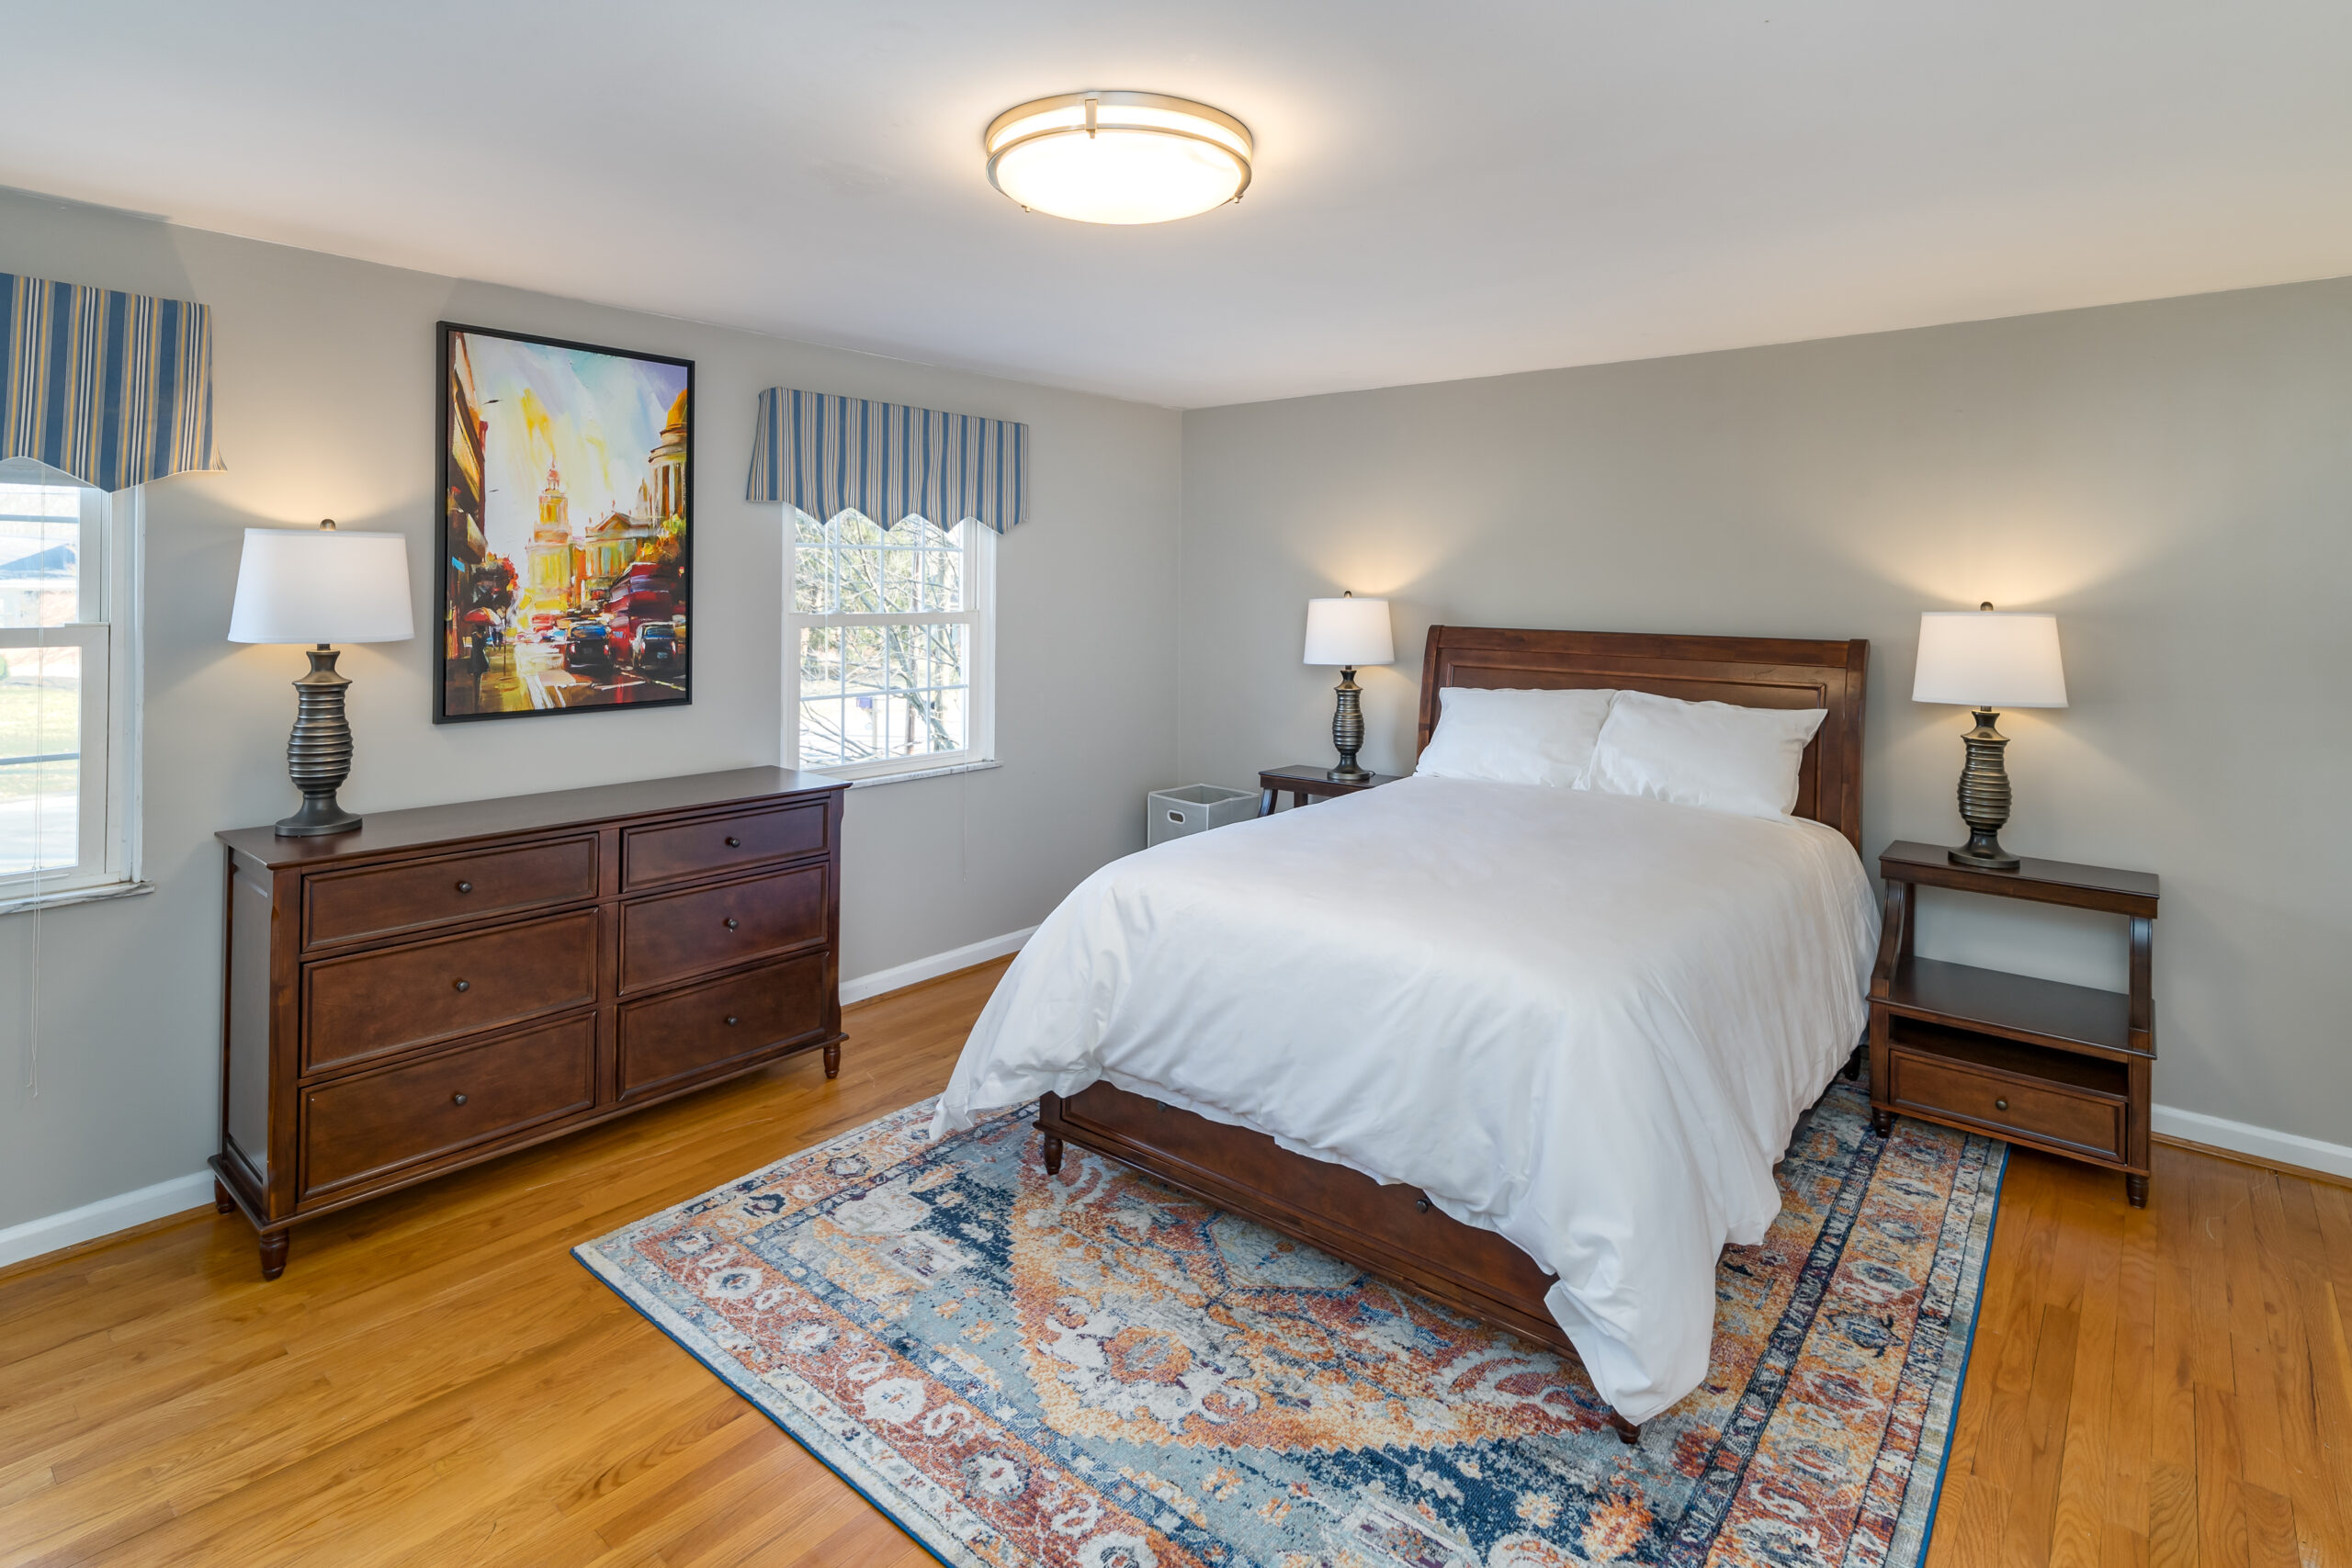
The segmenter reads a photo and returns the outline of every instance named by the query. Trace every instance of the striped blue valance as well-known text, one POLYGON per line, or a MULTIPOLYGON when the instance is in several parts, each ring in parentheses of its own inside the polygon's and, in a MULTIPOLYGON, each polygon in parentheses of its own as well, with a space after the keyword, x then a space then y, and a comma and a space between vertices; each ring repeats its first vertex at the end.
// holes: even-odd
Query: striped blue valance
POLYGON ((226 468, 213 444, 209 314, 203 305, 0 273, 0 355, 5 355, 6 380, 0 383, 0 458, 30 457, 111 492, 182 471, 226 468))
POLYGON ((823 521, 853 508, 886 528, 912 513, 947 529, 968 517, 1002 533, 1024 519, 1028 479, 1028 427, 1023 423, 778 388, 761 392, 747 496, 753 502, 786 502, 823 521))

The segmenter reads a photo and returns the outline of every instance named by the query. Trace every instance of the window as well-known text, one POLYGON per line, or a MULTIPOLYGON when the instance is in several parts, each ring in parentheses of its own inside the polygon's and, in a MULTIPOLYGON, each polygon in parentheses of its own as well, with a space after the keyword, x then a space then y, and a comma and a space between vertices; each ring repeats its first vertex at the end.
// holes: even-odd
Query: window
POLYGON ((28 459, 0 461, 0 908, 132 881, 136 651, 128 642, 135 624, 136 490, 116 499, 28 459))
POLYGON ((854 780, 929 772, 988 761, 992 759, 993 532, 971 520, 944 530, 911 515, 887 530, 853 509, 823 523, 794 508, 785 749, 786 764, 854 780))

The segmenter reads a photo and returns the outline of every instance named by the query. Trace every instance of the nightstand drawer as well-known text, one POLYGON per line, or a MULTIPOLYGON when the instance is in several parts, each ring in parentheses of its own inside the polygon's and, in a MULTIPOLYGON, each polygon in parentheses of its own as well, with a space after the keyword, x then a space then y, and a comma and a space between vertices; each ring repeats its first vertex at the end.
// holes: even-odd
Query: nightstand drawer
POLYGON ((2008 1075, 1985 1071, 1949 1057, 1912 1053, 1898 1047, 1889 1052, 1889 1100, 1899 1109, 1972 1122, 1996 1131, 2007 1131, 2119 1164, 2125 1158, 2125 1101, 2120 1098, 2045 1083, 2023 1082, 2008 1075))

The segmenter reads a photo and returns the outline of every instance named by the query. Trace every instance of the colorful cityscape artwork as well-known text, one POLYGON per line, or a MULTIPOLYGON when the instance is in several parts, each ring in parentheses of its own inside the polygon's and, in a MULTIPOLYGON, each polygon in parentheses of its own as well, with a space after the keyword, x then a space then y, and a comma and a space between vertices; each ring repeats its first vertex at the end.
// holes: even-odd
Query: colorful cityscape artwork
POLYGON ((438 722, 511 717, 575 709, 654 705, 690 702, 693 362, 442 322, 440 491, 444 500, 438 722))

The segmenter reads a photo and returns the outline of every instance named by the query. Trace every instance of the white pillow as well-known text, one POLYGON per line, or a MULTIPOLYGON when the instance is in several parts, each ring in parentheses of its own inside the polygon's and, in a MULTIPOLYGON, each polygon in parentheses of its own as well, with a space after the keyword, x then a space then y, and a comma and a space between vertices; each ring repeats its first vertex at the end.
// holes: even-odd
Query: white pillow
POLYGON ((1826 709, 1758 709, 1711 701, 1692 703, 1632 691, 1620 691, 1599 737, 1588 774, 1588 786, 1595 791, 1651 797, 1731 813, 1758 817, 1786 817, 1796 803, 1803 751, 1826 717, 1826 709))
POLYGON ((1604 689, 1521 689, 1441 688, 1439 724, 1416 764, 1416 773, 1492 782, 1579 787, 1610 708, 1611 692, 1604 689))

